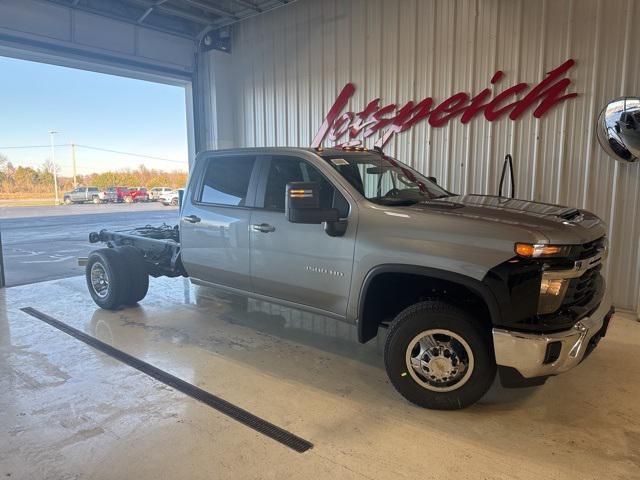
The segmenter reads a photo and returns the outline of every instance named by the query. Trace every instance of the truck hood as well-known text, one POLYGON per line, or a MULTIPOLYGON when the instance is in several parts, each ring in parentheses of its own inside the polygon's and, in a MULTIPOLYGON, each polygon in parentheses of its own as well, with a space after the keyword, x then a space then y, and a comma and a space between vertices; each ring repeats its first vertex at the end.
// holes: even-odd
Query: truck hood
POLYGON ((571 207, 530 201, 493 196, 473 195, 464 195, 443 198, 429 201, 409 207, 412 211, 437 212, 442 214, 506 224, 513 227, 520 227, 545 239, 550 243, 563 244, 580 244, 592 241, 606 234, 606 225, 595 215, 589 212, 571 207))

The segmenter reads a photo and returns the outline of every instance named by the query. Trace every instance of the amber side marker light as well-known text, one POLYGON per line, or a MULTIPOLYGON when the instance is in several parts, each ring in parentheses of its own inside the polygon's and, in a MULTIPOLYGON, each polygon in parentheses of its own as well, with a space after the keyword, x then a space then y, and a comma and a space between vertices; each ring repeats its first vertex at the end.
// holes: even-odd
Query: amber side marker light
POLYGON ((288 192, 290 193, 289 194, 290 198, 308 198, 313 196, 313 194, 311 190, 298 189, 293 189, 288 192))
POLYGON ((535 245, 524 243, 516 243, 514 249, 516 254, 522 257, 529 258, 548 257, 562 255, 567 253, 568 247, 564 246, 550 245, 535 245))

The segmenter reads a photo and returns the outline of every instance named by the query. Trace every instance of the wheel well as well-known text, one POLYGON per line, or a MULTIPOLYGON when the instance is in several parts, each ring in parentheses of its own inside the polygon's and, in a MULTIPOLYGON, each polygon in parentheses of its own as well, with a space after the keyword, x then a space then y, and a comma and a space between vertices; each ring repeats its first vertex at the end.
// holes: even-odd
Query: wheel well
POLYGON ((369 282, 360 302, 361 306, 359 321, 359 341, 365 342, 375 337, 381 325, 386 326, 404 309, 416 303, 427 300, 436 299, 447 302, 470 313, 490 329, 492 324, 490 309, 481 294, 468 286, 458 282, 420 274, 392 272, 378 274, 369 282))

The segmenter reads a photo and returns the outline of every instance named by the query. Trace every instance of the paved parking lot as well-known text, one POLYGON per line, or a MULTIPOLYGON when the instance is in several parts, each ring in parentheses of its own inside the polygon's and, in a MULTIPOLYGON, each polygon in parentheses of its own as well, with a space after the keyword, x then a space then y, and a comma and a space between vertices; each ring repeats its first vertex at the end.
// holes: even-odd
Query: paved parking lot
POLYGON ((0 230, 2 241, 7 285, 11 286, 62 278, 83 274, 83 268, 77 266, 77 256, 86 256, 95 246, 88 243, 88 233, 104 229, 122 229, 151 224, 158 225, 164 222, 172 225, 178 222, 178 209, 153 202, 142 204, 81 204, 68 206, 32 207, 0 207, 0 230))

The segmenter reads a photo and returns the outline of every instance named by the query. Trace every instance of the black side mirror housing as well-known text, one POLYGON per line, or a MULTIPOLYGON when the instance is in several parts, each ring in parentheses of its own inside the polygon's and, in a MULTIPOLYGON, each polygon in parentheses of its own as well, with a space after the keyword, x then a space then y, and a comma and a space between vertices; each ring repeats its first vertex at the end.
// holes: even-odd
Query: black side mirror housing
POLYGON ((320 224, 324 222, 337 222, 339 219, 339 210, 332 208, 320 208, 319 185, 315 182, 291 182, 286 185, 285 215, 290 223, 312 224, 320 224))
POLYGON ((436 177, 430 176, 426 178, 431 181, 435 184, 437 184, 437 180, 436 177))

